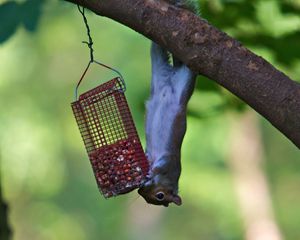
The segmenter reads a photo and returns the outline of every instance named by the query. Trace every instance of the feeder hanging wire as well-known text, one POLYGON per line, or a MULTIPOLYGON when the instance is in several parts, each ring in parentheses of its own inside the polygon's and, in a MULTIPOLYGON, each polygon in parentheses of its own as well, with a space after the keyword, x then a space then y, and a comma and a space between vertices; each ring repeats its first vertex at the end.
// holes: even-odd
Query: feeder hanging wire
POLYGON ((95 63, 101 66, 111 70, 119 75, 121 81, 123 86, 122 87, 119 91, 124 92, 126 91, 126 84, 122 75, 118 70, 109 66, 98 61, 94 60, 94 54, 93 56, 94 51, 93 46, 93 41, 91 35, 90 27, 89 27, 87 19, 85 15, 85 9, 83 6, 82 10, 78 4, 77 6, 79 11, 83 17, 84 22, 87 30, 88 39, 88 43, 87 41, 82 41, 82 43, 87 44, 87 45, 90 50, 90 60, 78 83, 77 84, 75 90, 75 100, 78 100, 78 89, 83 79, 91 64, 91 63, 95 63))

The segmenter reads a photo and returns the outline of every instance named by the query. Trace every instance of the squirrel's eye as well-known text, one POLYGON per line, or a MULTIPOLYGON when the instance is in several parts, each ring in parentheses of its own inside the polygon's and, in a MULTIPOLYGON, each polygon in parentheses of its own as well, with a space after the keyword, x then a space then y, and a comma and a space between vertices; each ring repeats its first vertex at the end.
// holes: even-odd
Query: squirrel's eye
POLYGON ((157 194, 155 195, 157 200, 160 201, 164 200, 164 198, 165 194, 162 192, 157 192, 159 193, 155 193, 157 194))

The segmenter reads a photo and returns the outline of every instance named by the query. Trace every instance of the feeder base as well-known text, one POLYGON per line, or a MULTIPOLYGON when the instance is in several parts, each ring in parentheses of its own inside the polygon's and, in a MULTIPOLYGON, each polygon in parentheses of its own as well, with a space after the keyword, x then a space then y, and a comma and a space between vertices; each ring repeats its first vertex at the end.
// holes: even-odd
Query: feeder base
POLYGON ((118 140, 115 144, 113 144, 106 146, 94 151, 90 155, 90 159, 96 179, 99 188, 103 194, 106 198, 118 195, 127 193, 141 186, 145 177, 147 173, 147 166, 143 166, 141 163, 145 162, 145 156, 143 152, 137 139, 118 140))

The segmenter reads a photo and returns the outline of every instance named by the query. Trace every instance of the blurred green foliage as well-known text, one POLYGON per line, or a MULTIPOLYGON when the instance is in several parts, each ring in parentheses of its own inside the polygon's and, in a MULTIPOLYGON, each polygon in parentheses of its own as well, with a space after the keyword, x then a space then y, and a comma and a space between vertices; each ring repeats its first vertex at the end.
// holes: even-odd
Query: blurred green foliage
POLYGON ((36 30, 37 24, 41 14, 41 8, 44 3, 44 0, 28 0, 23 2, 15 1, 7 1, 0 5, 0 23, 1 21, 0 30, 0 43, 1 43, 9 39, 16 31, 19 25, 23 25, 25 29, 32 32, 36 30))
MULTIPOLYGON (((137 192, 105 201, 99 194, 70 106, 75 86, 88 61, 89 55, 88 49, 80 42, 86 38, 84 25, 75 5, 61 1, 9 1, 0 0, 0 106, 0 157, 4 195, 11 207, 10 219, 14 232, 14 239, 27 240, 70 239, 74 240, 91 239, 177 239, 199 239, 228 240, 243 239, 243 225, 234 190, 231 172, 227 164, 228 138, 230 133, 232 112, 248 109, 241 101, 227 91, 208 79, 199 76, 197 87, 189 105, 188 128, 182 151, 183 170, 180 185, 180 191, 184 202, 184 206, 164 209, 147 205, 140 199, 136 200, 137 192)), ((201 14, 211 23, 239 40, 250 49, 262 56, 295 80, 300 81, 300 0, 202 0, 201 14)), ((118 68, 124 75, 128 88, 126 93, 141 139, 145 144, 144 127, 145 102, 149 94, 150 76, 149 40, 129 29, 110 20, 87 13, 95 44, 95 58, 118 68)), ((266 157, 264 166, 270 185, 276 218, 286 240, 300 239, 299 219, 300 215, 300 173, 299 150, 267 122, 261 118, 261 126, 266 157)), ((80 91, 84 91, 112 77, 111 73, 93 66, 80 91)))

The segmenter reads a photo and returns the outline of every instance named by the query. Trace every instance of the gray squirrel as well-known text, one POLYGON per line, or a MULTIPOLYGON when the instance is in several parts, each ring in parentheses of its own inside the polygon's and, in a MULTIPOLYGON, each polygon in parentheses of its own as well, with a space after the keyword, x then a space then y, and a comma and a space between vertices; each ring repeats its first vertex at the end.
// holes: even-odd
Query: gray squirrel
MULTIPOLYGON (((151 83, 151 95, 146 105, 147 110, 146 121, 146 154, 150 165, 150 169, 148 178, 138 192, 148 203, 167 206, 171 203, 175 203, 177 205, 181 205, 182 201, 178 193, 178 183, 181 172, 181 146, 186 130, 186 118, 187 104, 193 92, 197 75, 186 66, 173 56, 173 64, 170 64, 170 53, 152 41, 151 50, 152 76, 151 83)), ((194 1, 173 1, 167 1, 180 7, 184 7, 195 12, 195 5, 190 5, 194 1)))

